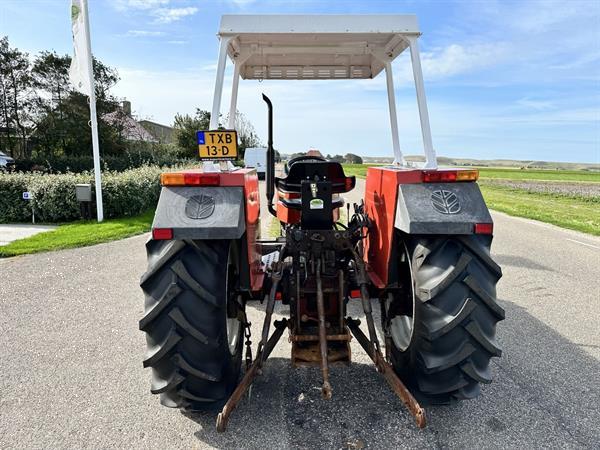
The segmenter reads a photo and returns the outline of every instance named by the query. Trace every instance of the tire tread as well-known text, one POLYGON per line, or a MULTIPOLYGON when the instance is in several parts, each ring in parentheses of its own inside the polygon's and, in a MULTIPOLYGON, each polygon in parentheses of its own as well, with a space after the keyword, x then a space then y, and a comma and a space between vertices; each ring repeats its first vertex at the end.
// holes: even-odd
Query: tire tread
POLYGON ((477 236, 411 236, 398 233, 398 245, 407 245, 411 256, 415 293, 415 330, 409 347, 404 351, 394 348, 390 349, 395 370, 419 400, 426 404, 444 404, 476 397, 480 392, 480 383, 488 384, 492 381, 489 365, 491 358, 501 356, 501 350, 495 341, 495 330, 497 322, 505 318, 505 311, 496 301, 495 286, 502 274, 501 268, 492 260, 489 250, 490 240, 481 239, 477 236), (427 279, 428 275, 436 278, 427 279))
POLYGON ((241 362, 241 345, 235 355, 231 355, 225 333, 227 263, 231 245, 229 241, 150 241, 146 245, 148 256, 148 270, 141 278, 140 284, 146 296, 145 312, 139 323, 139 328, 147 334, 148 350, 142 366, 152 368, 153 374, 150 392, 160 395, 161 404, 171 407, 187 408, 195 410, 215 409, 222 406, 237 384, 241 362))

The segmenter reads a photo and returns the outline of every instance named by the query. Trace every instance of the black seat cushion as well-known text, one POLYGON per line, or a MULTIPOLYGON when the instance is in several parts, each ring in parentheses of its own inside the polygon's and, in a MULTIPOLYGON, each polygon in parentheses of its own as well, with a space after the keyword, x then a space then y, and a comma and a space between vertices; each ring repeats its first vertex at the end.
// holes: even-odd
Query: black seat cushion
POLYGON ((343 193, 351 191, 355 186, 356 181, 354 176, 348 177, 345 174, 342 166, 339 162, 312 160, 306 160, 293 163, 289 168, 289 172, 286 177, 276 177, 275 182, 277 187, 280 191, 297 193, 301 193, 301 182, 304 180, 315 180, 316 175, 320 181, 328 181, 332 183, 332 193, 343 193))

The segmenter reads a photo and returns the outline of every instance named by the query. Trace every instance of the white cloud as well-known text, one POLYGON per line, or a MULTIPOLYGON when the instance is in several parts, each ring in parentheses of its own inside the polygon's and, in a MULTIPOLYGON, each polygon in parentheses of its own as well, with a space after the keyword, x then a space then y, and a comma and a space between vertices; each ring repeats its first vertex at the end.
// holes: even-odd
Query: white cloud
POLYGON ((157 23, 168 24, 179 20, 185 17, 193 15, 198 11, 198 7, 185 7, 181 8, 158 8, 152 11, 152 14, 155 18, 157 23))
POLYGON ((166 42, 174 45, 181 45, 186 44, 189 42, 185 40, 170 40, 166 42))
MULTIPOLYGON (((453 44, 443 47, 438 47, 426 52, 421 52, 421 62, 423 75, 426 85, 430 82, 447 80, 458 75, 475 73, 476 71, 496 65, 506 61, 511 56, 509 44, 499 42, 492 44, 453 44)), ((393 63, 393 71, 395 88, 414 85, 414 81, 409 49, 407 49, 393 63)), ((360 87, 368 91, 383 91, 387 89, 384 75, 380 74, 374 79, 358 80, 360 87)), ((356 86, 354 80, 346 84, 347 88, 352 89, 356 86)))
POLYGON ((126 36, 137 37, 153 37, 164 36, 166 33, 162 31, 142 30, 129 30, 126 34, 126 36))
POLYGON ((485 39, 489 42, 504 41, 511 47, 511 67, 502 72, 498 72, 496 78, 508 78, 512 81, 529 82, 535 80, 539 83, 549 82, 554 84, 559 81, 590 79, 590 72, 598 73, 598 24, 600 20, 600 9, 597 1, 587 0, 532 0, 508 3, 501 1, 489 0, 477 3, 477 8, 464 5, 461 9, 464 30, 473 30, 479 39, 485 39))
POLYGON ((554 102, 547 100, 538 100, 527 97, 517 100, 517 105, 522 107, 526 109, 532 109, 538 111, 550 110, 555 108, 554 102))
POLYGON ((193 15, 198 11, 198 8, 193 6, 181 7, 170 7, 171 1, 169 0, 115 0, 113 4, 116 9, 120 11, 141 11, 145 12, 154 18, 154 23, 167 24, 180 20, 185 17, 193 15))
POLYGON ((124 11, 129 9, 144 10, 150 10, 158 7, 165 6, 169 4, 170 0, 114 0, 114 6, 119 10, 124 11))
POLYGON ((239 8, 243 9, 244 8, 256 2, 258 0, 226 0, 230 3, 232 3, 239 8))
POLYGON ((505 61, 509 54, 509 50, 507 45, 503 43, 491 43, 489 44, 452 44, 446 47, 435 49, 430 52, 424 52, 422 55, 422 65, 425 76, 429 79, 438 79, 452 76, 463 73, 468 73, 478 69, 491 66, 505 61))

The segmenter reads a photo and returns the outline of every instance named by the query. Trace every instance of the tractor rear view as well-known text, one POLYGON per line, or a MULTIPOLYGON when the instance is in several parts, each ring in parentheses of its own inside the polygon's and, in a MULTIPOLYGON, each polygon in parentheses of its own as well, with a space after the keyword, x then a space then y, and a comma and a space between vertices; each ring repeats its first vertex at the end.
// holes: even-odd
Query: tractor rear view
POLYGON ((162 189, 147 250, 149 266, 140 283, 147 300, 139 328, 146 332, 148 349, 143 366, 152 368, 151 393, 159 394, 163 405, 191 410, 218 410, 217 429, 224 432, 230 415, 258 374, 284 331, 289 331, 293 367, 319 366, 324 400, 336 393, 329 380, 329 371, 351 363, 350 341, 355 338, 422 428, 426 423, 424 404, 443 404, 478 396, 481 383, 491 383, 489 359, 502 353, 495 341, 496 323, 505 317, 496 300, 496 285, 502 271, 490 256, 493 222, 478 187, 476 170, 438 169, 432 145, 417 43, 419 32, 415 16, 328 16, 223 16, 219 33, 220 49, 210 130, 198 132, 199 157, 204 161, 200 169, 161 174, 162 189), (287 161, 284 176, 275 177, 273 138, 273 105, 266 95, 269 128, 266 179, 266 209, 281 222, 282 235, 274 239, 260 239, 260 202, 256 169, 235 169, 229 162, 238 156, 235 116, 239 78, 264 80, 341 79, 373 78, 385 70, 395 164, 368 168, 363 203, 347 206, 343 196, 355 188, 356 178, 346 175, 342 165, 311 154, 287 161), (400 151, 391 61, 406 49, 410 50, 426 160, 424 168, 407 167, 400 151), (218 120, 227 56, 235 63, 228 128, 219 130, 218 120), (255 301, 267 302, 258 348, 252 353, 246 304, 255 301), (289 306, 289 317, 272 323, 272 316, 277 301, 289 306), (363 323, 347 314, 349 301, 362 303, 363 323), (373 307, 380 308, 381 323, 373 318, 373 307), (339 221, 342 207, 349 212, 346 222, 339 221))

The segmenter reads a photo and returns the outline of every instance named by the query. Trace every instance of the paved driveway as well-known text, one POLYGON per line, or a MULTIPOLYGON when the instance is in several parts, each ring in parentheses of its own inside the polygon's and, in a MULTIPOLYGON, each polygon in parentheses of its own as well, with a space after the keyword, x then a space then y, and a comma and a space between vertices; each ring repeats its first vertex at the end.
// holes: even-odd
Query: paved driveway
POLYGON ((0 224, 0 246, 6 245, 15 240, 32 236, 43 232, 52 230, 56 228, 56 226, 49 225, 9 224, 0 224))
MULTIPOLYGON (((138 280, 145 267, 144 243, 146 235, 92 247, 0 260, 0 448, 276 448, 530 448, 534 447, 593 448, 600 447, 600 294, 600 239, 494 213, 496 224, 495 258, 503 265, 504 276, 499 285, 499 298, 508 318, 499 326, 499 338, 505 356, 491 364, 495 382, 484 387, 481 398, 449 407, 429 408, 429 427, 420 431, 354 341, 352 367, 332 370, 333 399, 327 402, 320 399, 320 374, 318 369, 292 369, 289 364, 290 344, 283 338, 253 389, 251 398, 244 400, 232 417, 227 434, 216 434, 213 415, 190 416, 160 406, 157 397, 149 394, 150 372, 140 364, 145 350, 144 336, 137 328, 143 302, 138 280)), ((255 337, 263 315, 260 304, 248 307, 255 337)), ((361 315, 356 304, 350 312, 361 315)), ((287 312, 279 305, 278 315, 287 312)))

